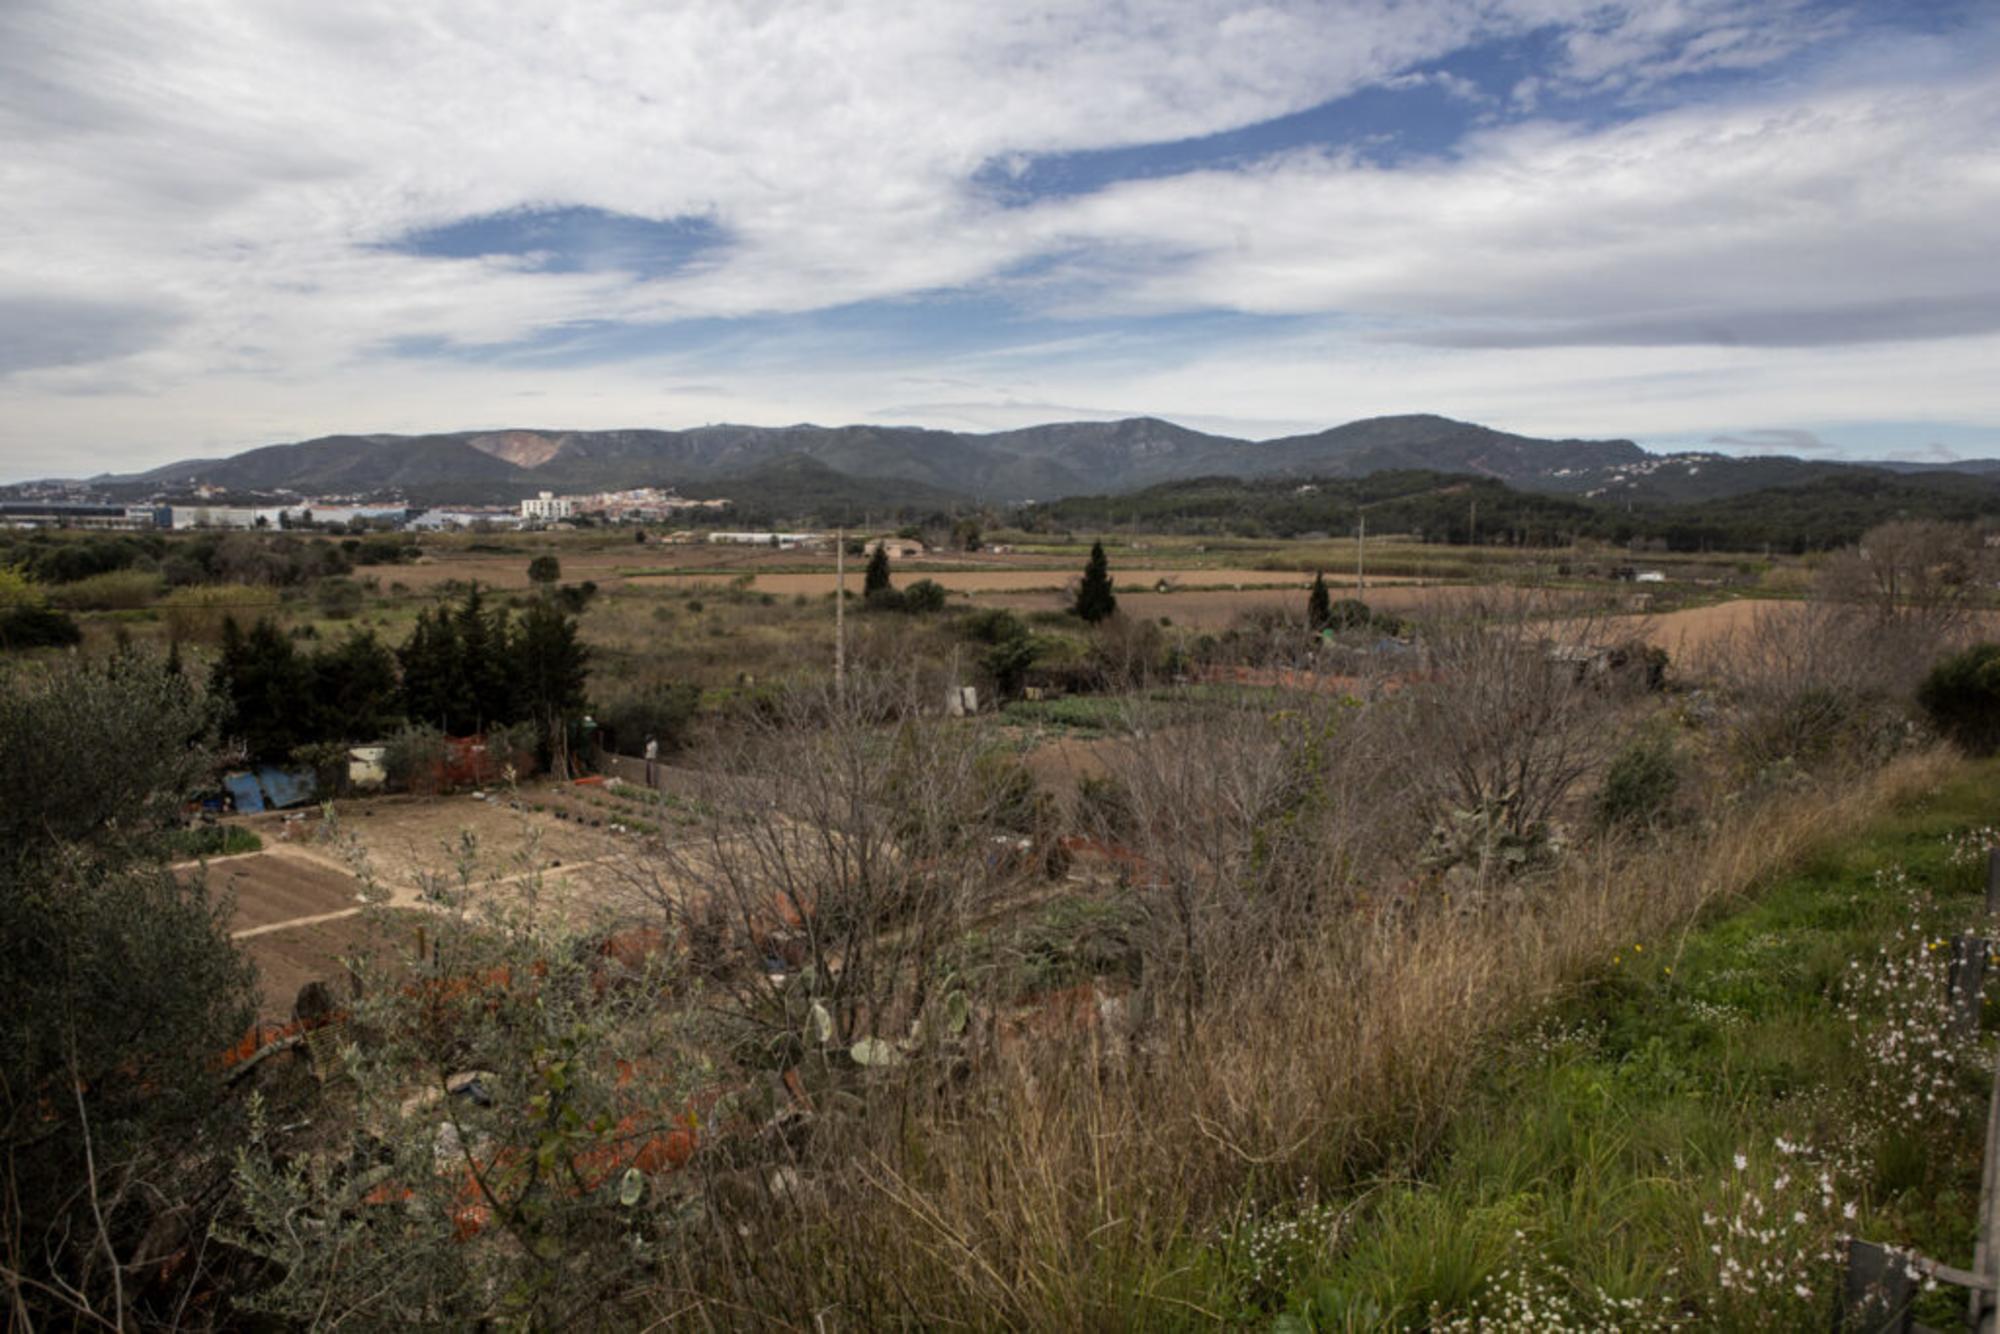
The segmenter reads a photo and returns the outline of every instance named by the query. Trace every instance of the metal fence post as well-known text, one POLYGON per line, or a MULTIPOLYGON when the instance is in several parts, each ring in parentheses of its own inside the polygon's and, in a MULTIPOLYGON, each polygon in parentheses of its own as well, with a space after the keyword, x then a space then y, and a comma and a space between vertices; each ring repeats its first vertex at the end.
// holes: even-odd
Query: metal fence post
MULTIPOLYGON (((1990 1280, 2000 1275, 2000 1264, 1996 1264, 1995 1247, 2000 1244, 2000 1057, 1996 1057, 1993 1092, 1990 1100, 1982 1174, 1982 1183, 1973 1269, 1974 1273, 1990 1280)), ((1974 1288, 1971 1293, 1968 1306, 1968 1327, 1980 1334, 1994 1334, 2000 1326, 2000 1307, 1992 1290, 1974 1288)))
POLYGON ((1962 1038, 1978 1033, 1983 1006, 1984 977, 1991 948, 1990 941, 1967 934, 1954 939, 1948 973, 1948 999, 1953 1035, 1962 1038))
POLYGON ((1847 1242, 1847 1260, 1836 1329, 1843 1331, 1882 1331, 1886 1334, 1906 1334, 1914 1329, 1913 1306, 1918 1286, 1908 1275, 1905 1263, 1882 1246, 1851 1237, 1847 1242))

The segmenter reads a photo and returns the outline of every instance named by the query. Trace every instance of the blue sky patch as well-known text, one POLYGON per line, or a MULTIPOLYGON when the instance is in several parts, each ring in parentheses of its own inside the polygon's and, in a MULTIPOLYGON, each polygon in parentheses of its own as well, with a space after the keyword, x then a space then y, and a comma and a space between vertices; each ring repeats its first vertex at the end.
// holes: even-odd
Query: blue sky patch
POLYGON ((500 256, 522 257, 535 272, 562 273, 616 271, 647 279, 671 275, 727 242, 726 233, 711 219, 696 215, 660 221, 580 206, 522 209, 470 218, 408 234, 386 248, 425 258, 467 259, 500 256))

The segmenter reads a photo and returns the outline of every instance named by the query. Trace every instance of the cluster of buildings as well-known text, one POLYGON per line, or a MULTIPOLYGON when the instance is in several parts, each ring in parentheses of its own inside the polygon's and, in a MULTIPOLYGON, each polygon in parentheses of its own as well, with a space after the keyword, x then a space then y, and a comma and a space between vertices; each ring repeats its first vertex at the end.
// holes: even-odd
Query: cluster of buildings
POLYGON ((561 496, 547 490, 520 502, 520 519, 531 522, 559 522, 580 515, 592 515, 610 522, 656 522, 691 511, 714 511, 726 508, 731 504, 727 499, 694 500, 681 497, 675 490, 647 487, 623 490, 561 496))
POLYGON ((250 530, 362 523, 370 527, 423 530, 484 527, 506 528, 562 522, 585 515, 611 522, 647 522, 695 512, 713 513, 729 506, 729 500, 690 500, 656 487, 561 497, 547 491, 514 507, 480 506, 423 507, 400 503, 362 503, 349 498, 304 498, 281 503, 247 505, 224 503, 223 493, 212 487, 199 487, 191 500, 151 501, 141 504, 116 504, 67 494, 25 496, 0 502, 0 527, 117 530, 197 529, 250 530))

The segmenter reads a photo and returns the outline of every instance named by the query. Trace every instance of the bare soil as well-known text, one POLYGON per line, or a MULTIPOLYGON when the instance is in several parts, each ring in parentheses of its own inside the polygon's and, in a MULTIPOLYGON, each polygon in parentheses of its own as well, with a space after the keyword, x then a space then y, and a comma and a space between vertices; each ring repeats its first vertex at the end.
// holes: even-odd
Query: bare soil
POLYGON ((233 934, 258 930, 289 921, 358 909, 363 902, 362 885, 352 875, 289 851, 264 852, 212 862, 208 868, 208 884, 212 893, 227 894, 235 899, 230 927, 233 934))
POLYGON ((426 914, 410 910, 391 910, 383 917, 357 915, 254 936, 240 943, 258 967, 260 1000, 259 1020, 278 1023, 289 1022, 299 989, 313 980, 325 983, 338 999, 347 995, 347 961, 368 957, 393 961, 414 957, 426 914))

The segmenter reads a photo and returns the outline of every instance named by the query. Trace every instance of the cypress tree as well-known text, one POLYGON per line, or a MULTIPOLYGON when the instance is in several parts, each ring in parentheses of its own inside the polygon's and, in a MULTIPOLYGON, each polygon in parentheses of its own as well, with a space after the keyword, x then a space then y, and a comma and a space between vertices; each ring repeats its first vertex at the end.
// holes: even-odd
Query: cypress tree
POLYGON ((1308 599, 1307 617, 1310 629, 1316 633, 1327 628, 1331 622, 1331 598, 1322 572, 1317 572, 1308 599))
POLYGON ((865 572, 863 594, 866 599, 889 591, 891 587, 889 559, 884 545, 878 544, 871 556, 865 572))
POLYGON ((537 600, 523 613, 513 645, 518 686, 519 716, 535 725, 541 733, 542 763, 551 763, 567 751, 565 729, 585 708, 589 650, 579 639, 576 622, 551 600, 537 600))
POLYGON ((1077 595, 1075 606, 1076 614, 1086 622, 1094 624, 1115 614, 1117 605, 1107 561, 1101 541, 1094 543, 1077 595))
POLYGON ((403 671, 403 710, 411 722, 427 724, 451 732, 463 711, 456 704, 464 696, 460 683, 460 658, 455 628, 449 615, 441 611, 434 616, 429 610, 420 612, 411 635, 397 655, 403 671))
POLYGON ((473 584, 453 618, 462 694, 452 701, 454 715, 466 728, 475 731, 514 720, 514 669, 509 660, 509 623, 504 606, 488 611, 477 583, 473 584))

